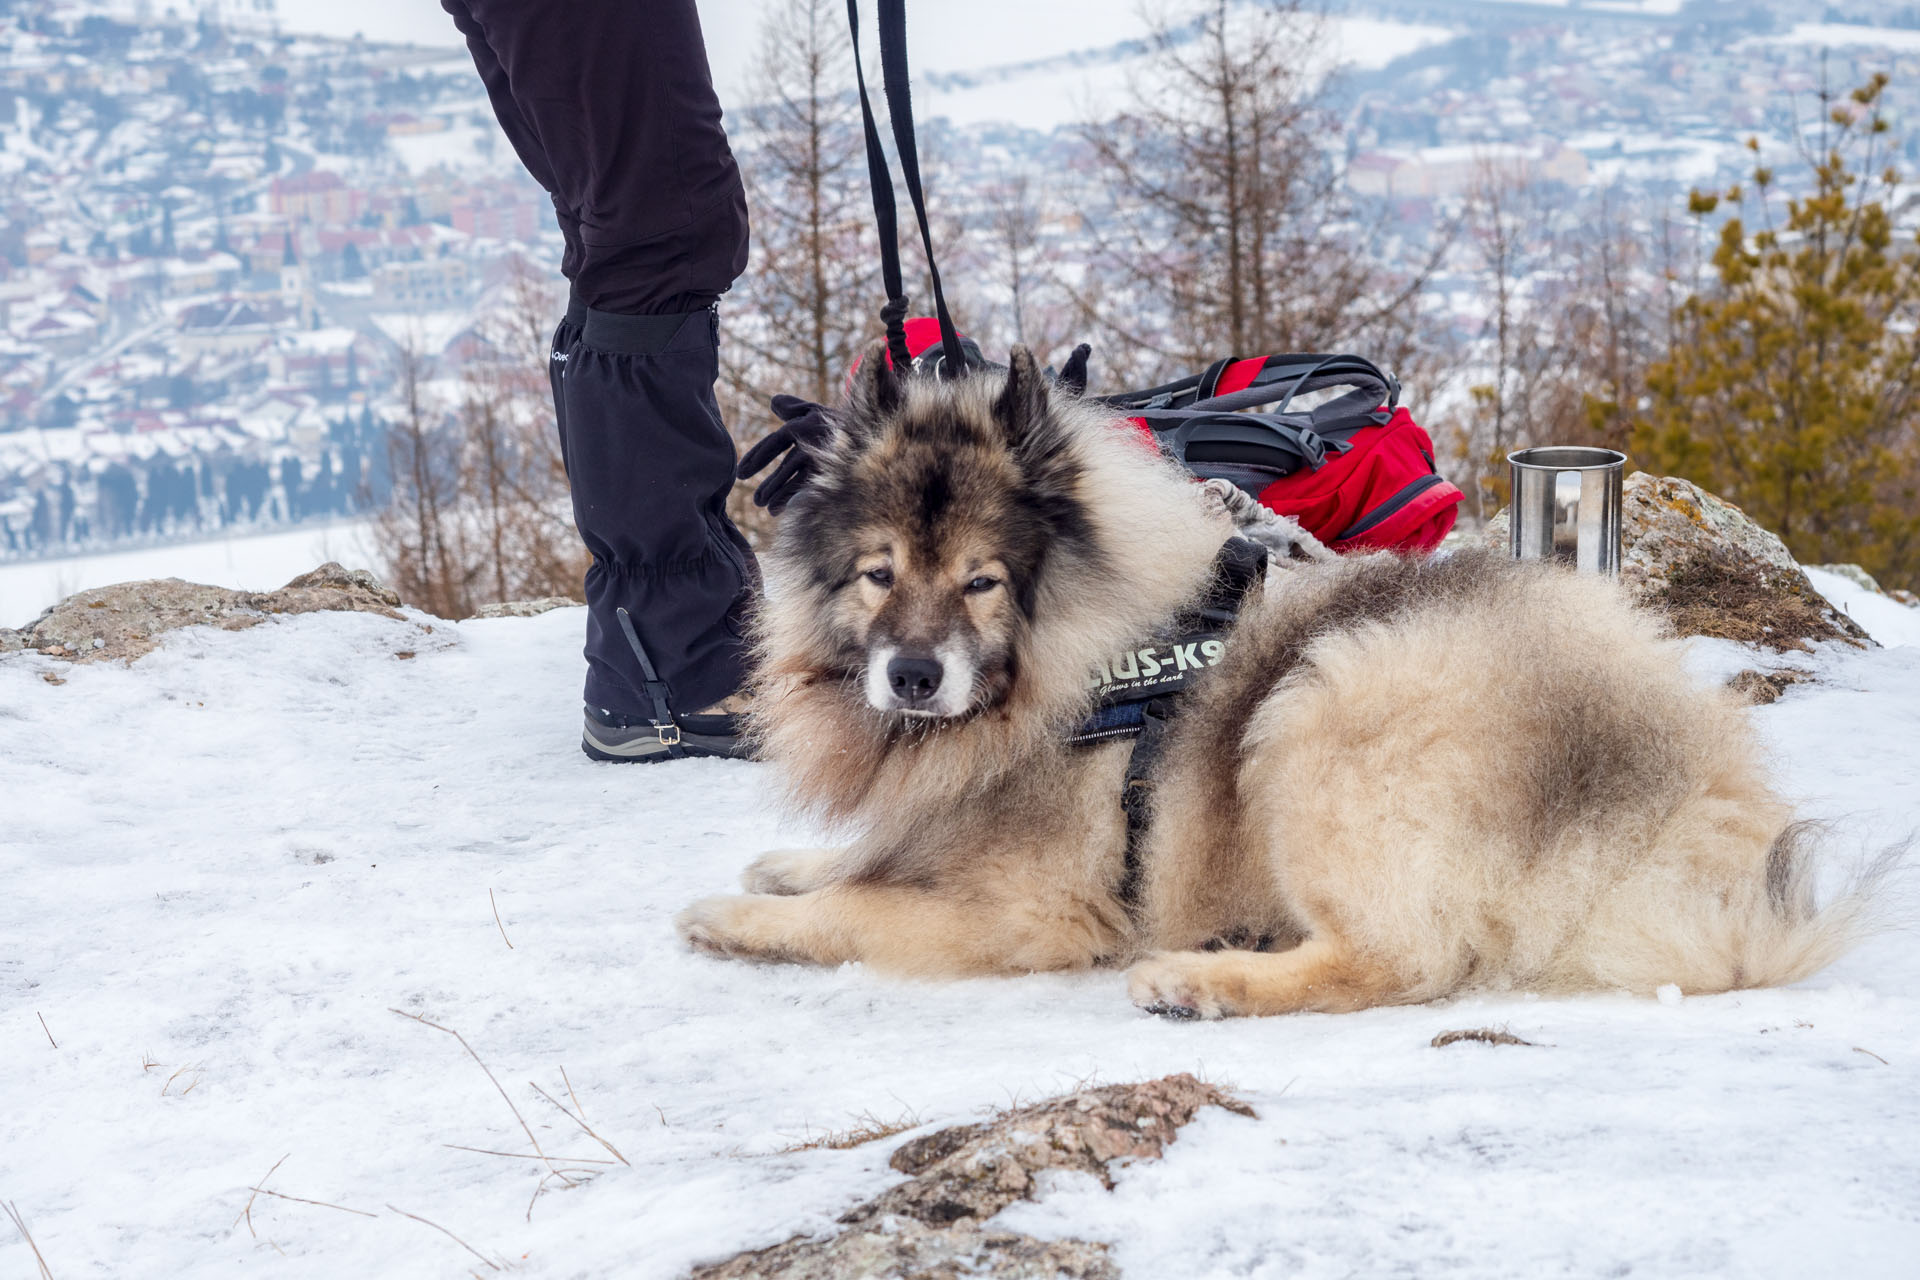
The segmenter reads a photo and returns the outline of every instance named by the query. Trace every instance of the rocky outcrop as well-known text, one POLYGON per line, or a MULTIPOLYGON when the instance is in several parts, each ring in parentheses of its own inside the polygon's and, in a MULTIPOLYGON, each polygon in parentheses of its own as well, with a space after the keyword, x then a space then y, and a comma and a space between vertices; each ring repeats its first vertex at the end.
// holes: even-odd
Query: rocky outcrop
POLYGON ((1900 588, 1885 588, 1862 566, 1852 563, 1832 563, 1810 566, 1823 571, 1844 578, 1869 591, 1886 597, 1909 607, 1920 607, 1920 597, 1913 592, 1900 588))
POLYGON ((1104 1244, 1073 1240, 1047 1241, 987 1228, 988 1219, 1015 1201, 1034 1197, 1038 1175, 1047 1170, 1090 1174, 1111 1190, 1113 1161, 1156 1159, 1203 1106, 1216 1106, 1251 1118, 1253 1110, 1230 1095, 1185 1073, 1143 1083, 1095 1088, 1005 1113, 989 1121, 949 1128, 909 1141, 894 1152, 889 1165, 910 1178, 840 1216, 845 1229, 829 1238, 799 1238, 694 1270, 692 1280, 831 1280, 851 1276, 884 1276, 897 1280, 956 1280, 961 1276, 1016 1280, 1111 1280, 1118 1275, 1104 1244))
MULTIPOLYGON (((1870 645, 1866 632, 1819 594, 1778 537, 1761 527, 1737 507, 1683 479, 1636 472, 1624 484, 1621 582, 1644 604, 1666 614, 1677 634, 1722 637, 1787 652, 1825 639, 1870 645)), ((1485 538, 1503 548, 1510 538, 1506 511, 1487 523, 1485 538)))
POLYGON ((136 659, 152 651, 164 633, 186 626, 210 626, 229 631, 252 627, 275 615, 331 611, 370 612, 399 620, 400 597, 366 570, 348 570, 331 561, 271 592, 244 592, 169 579, 125 583, 81 592, 55 605, 25 629, 0 629, 0 651, 31 649, 52 657, 78 662, 136 659))
POLYGON ((1738 672, 1726 682, 1726 687, 1750 705, 1764 705, 1777 701, 1791 686, 1812 680, 1812 673, 1789 667, 1784 667, 1766 671, 1751 669, 1738 672))
POLYGON ((550 596, 539 598, 498 602, 482 605, 471 617, 479 619, 487 619, 507 617, 532 617, 555 609, 578 606, 580 601, 565 596, 550 596))

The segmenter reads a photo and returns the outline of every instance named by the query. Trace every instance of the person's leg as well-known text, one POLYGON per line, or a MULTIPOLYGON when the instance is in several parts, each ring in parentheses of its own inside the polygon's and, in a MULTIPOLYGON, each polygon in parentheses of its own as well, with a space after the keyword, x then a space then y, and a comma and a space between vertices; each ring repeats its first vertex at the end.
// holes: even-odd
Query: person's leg
POLYGON ((562 269, 573 283, 573 302, 549 353, 556 408, 578 528, 594 559, 587 576, 587 703, 630 718, 652 715, 640 664, 618 623, 625 608, 678 713, 697 712, 738 689, 744 672, 739 612, 756 574, 745 542, 724 514, 735 456, 712 393, 717 371, 715 301, 744 268, 748 243, 744 193, 723 132, 693 0, 658 0, 642 7, 616 0, 575 0, 561 10, 532 0, 442 0, 467 39, 505 132, 532 174, 551 192, 568 247, 562 269))

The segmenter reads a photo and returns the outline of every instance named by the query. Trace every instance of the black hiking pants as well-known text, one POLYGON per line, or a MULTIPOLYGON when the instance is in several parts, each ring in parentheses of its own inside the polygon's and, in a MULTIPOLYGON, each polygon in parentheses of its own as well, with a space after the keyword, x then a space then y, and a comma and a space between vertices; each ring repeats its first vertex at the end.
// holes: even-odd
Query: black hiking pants
POLYGON ((717 409, 717 300, 747 264, 748 228, 744 192, 721 122, 694 0, 441 0, 467 42, 502 129, 531 175, 551 194, 566 246, 561 268, 573 288, 568 312, 555 333, 548 367, 577 528, 593 558, 584 583, 588 607, 586 702, 631 716, 651 714, 640 670, 615 612, 626 608, 679 713, 696 712, 739 688, 743 673, 741 615, 755 571, 748 545, 724 513, 736 456, 717 409))

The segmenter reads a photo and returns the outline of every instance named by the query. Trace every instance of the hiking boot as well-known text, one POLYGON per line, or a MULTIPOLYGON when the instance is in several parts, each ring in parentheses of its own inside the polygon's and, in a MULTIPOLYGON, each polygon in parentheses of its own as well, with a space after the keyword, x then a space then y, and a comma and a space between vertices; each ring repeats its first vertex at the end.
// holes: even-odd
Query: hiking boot
POLYGON ((628 715, 592 706, 585 706, 582 751, 591 759, 612 762, 655 762, 683 756, 751 759, 742 737, 743 713, 750 699, 738 693, 697 713, 673 716, 671 725, 662 727, 649 717, 628 715))

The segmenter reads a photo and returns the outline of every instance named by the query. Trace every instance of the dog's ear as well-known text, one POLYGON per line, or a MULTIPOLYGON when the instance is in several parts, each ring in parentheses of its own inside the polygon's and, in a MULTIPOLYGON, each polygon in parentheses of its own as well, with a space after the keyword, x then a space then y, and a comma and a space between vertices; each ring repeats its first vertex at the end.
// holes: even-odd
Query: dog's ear
POLYGON ((1024 345, 1015 345, 1010 352, 1005 385, 994 405, 994 414, 1004 430, 1009 444, 1016 450, 1023 449, 1050 420, 1047 383, 1031 351, 1024 345))
POLYGON ((849 430, 857 437, 864 435, 881 420, 897 412, 903 400, 900 379, 890 365, 886 341, 876 339, 868 344, 858 361, 850 386, 848 410, 843 419, 849 430))

